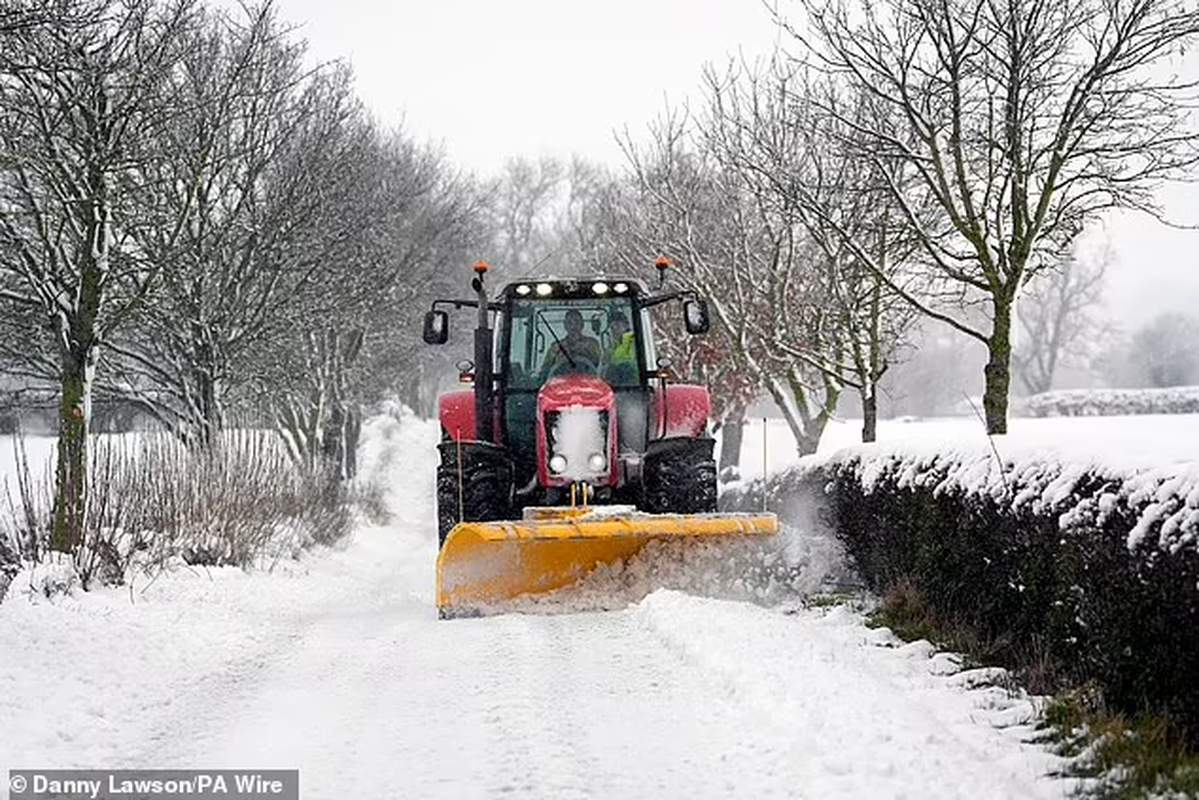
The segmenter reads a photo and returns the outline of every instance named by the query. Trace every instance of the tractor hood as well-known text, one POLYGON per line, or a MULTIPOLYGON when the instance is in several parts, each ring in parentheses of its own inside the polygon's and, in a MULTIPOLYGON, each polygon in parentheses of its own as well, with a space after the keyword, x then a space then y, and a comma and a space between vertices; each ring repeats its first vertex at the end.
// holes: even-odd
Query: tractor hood
POLYGON ((547 381, 540 390, 538 398, 538 408, 543 411, 576 406, 596 408, 611 408, 614 403, 614 393, 610 385, 600 378, 593 376, 572 374, 554 377, 547 381))

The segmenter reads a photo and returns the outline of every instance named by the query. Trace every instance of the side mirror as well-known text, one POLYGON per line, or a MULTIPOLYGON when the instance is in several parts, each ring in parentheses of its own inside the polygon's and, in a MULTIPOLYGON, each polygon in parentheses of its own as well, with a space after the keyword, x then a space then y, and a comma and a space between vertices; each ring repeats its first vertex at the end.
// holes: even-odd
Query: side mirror
POLYGON ((683 305, 683 312, 686 331, 691 335, 704 334, 710 332, 710 319, 706 301, 695 299, 685 301, 683 305))
POLYGON ((426 344, 437 345, 446 343, 448 339, 448 313, 440 310, 431 310, 425 314, 423 329, 423 339, 426 344))

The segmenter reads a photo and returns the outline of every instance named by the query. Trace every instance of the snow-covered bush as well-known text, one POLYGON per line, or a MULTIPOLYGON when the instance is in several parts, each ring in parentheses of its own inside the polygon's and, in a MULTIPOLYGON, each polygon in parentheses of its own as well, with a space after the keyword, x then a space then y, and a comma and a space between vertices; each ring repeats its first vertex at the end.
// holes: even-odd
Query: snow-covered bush
MULTIPOLYGON (((247 566, 292 556, 311 544, 329 544, 346 535, 353 522, 347 488, 339 481, 297 470, 270 431, 228 431, 213 450, 190 449, 168 435, 147 434, 96 438, 89 467, 90 487, 83 542, 71 556, 82 587, 123 583, 131 569, 157 569, 174 561, 213 566, 247 566)), ((37 553, 45 550, 52 512, 46 478, 23 481, 9 516, 20 523, 18 532, 39 543, 25 557, 37 560, 37 553)))
POLYGON ((140 551, 146 554, 138 560, 157 564, 178 556, 191 564, 250 566, 260 560, 292 556, 307 545, 331 543, 347 533, 352 522, 345 490, 341 483, 297 469, 269 431, 227 431, 218 447, 210 452, 189 450, 168 437, 141 437, 138 453, 111 475, 115 496, 125 499, 129 508, 96 525, 100 531, 122 532, 127 540, 115 543, 121 552, 140 551))
POLYGON ((1199 413, 1199 387, 1190 386, 1159 389, 1086 389, 1051 391, 1034 395, 1025 401, 1024 414, 1035 417, 1078 416, 1105 416, 1155 414, 1184 414, 1199 413))
POLYGON ((1033 655, 1063 683, 1095 682, 1112 710, 1130 713, 1168 711, 1199 741, 1199 639, 1193 635, 1199 628, 1199 469, 1193 464, 1124 470, 1031 454, 1000 461, 986 448, 912 450, 857 447, 803 465, 774 479, 770 491, 778 496, 822 495, 825 520, 834 528, 859 576, 880 595, 901 584, 918 593, 927 611, 939 619, 970 630, 1000 658, 1014 664, 1026 664, 1033 655))

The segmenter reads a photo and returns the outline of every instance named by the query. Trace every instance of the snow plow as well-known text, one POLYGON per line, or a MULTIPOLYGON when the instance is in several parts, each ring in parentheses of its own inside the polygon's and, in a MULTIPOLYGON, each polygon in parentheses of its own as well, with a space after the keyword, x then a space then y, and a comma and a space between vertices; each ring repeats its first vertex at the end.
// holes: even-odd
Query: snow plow
MULTIPOLYGON (((459 379, 473 387, 443 394, 437 403, 442 434, 437 480, 438 554, 436 600, 442 618, 480 613, 491 606, 524 596, 540 595, 569 586, 599 566, 629 559, 651 541, 720 542, 775 535, 779 526, 774 514, 718 514, 714 441, 708 434, 709 396, 706 387, 670 382, 667 360, 655 358, 650 309, 671 301, 681 303, 685 328, 693 336, 709 331, 707 304, 690 290, 651 293, 641 281, 621 278, 537 279, 507 283, 492 300, 485 285, 486 263, 474 265, 474 300, 436 300, 424 319, 424 342, 443 345, 449 336, 449 307, 477 310, 473 361, 458 362, 459 379)), ((656 264, 663 276, 668 264, 662 259, 656 264)))

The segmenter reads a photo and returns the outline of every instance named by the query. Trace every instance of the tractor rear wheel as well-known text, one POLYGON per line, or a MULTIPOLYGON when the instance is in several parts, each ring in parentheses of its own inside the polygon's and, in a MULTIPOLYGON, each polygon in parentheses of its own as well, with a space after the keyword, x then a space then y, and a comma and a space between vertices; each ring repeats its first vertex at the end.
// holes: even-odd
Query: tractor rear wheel
POLYGON ((512 508, 513 472, 511 460, 503 449, 489 443, 445 441, 440 445, 441 463, 437 469, 437 506, 439 547, 443 544, 451 529, 460 521, 491 521, 509 518, 512 508))
POLYGON ((710 438, 677 438, 649 442, 643 468, 643 510, 653 513, 673 513, 682 514, 715 512, 717 508, 717 477, 714 456, 714 440, 710 438))

